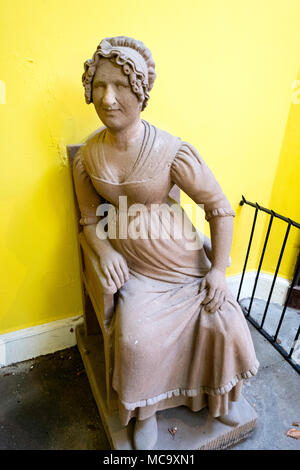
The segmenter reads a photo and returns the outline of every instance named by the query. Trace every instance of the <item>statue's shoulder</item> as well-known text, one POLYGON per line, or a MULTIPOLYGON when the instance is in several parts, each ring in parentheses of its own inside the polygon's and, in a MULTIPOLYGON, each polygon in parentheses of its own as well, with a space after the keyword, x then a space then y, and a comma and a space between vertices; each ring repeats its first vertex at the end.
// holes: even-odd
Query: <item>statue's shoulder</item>
POLYGON ((106 126, 102 126, 102 127, 98 129, 91 134, 86 138, 82 144, 81 149, 81 156, 83 160, 85 160, 89 158, 94 153, 95 147, 96 146, 98 145, 99 139, 104 131, 106 126))
POLYGON ((80 148, 76 154, 76 159, 81 161, 83 165, 88 172, 94 168, 94 161, 97 156, 97 150, 100 134, 105 130, 104 126, 95 131, 91 134, 80 144, 80 148))
POLYGON ((182 141, 180 137, 174 135, 167 131, 163 130, 152 124, 148 123, 154 131, 155 137, 155 147, 160 154, 165 154, 170 159, 174 158, 174 157, 182 145, 182 141))
POLYGON ((93 146, 98 140, 100 136, 104 131, 106 128, 107 127, 103 126, 97 129, 87 137, 84 143, 87 146, 93 146))

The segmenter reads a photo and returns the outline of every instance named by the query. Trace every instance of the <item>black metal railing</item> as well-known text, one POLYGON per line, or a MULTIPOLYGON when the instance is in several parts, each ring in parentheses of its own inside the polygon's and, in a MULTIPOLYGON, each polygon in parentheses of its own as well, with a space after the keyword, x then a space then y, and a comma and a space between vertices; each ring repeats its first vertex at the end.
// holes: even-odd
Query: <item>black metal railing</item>
POLYGON ((255 210, 251 231, 240 283, 237 296, 237 301, 239 301, 240 296, 248 261, 251 248, 257 220, 258 212, 261 211, 270 215, 269 222, 262 250, 251 296, 249 306, 245 306, 240 302, 241 307, 246 317, 249 321, 276 349, 292 366, 300 374, 300 352, 299 355, 299 361, 292 357, 296 349, 300 348, 298 339, 300 334, 300 325, 299 325, 295 336, 289 351, 286 350, 279 342, 278 335, 281 328, 296 280, 299 279, 300 261, 300 257, 298 257, 295 273, 286 298, 278 323, 274 336, 267 332, 264 326, 269 310, 270 303, 281 262, 288 240, 291 227, 300 228, 300 224, 271 210, 263 207, 256 203, 248 202, 243 195, 240 204, 241 206, 245 204, 252 206, 255 210), (260 323, 251 315, 251 311, 263 262, 271 231, 274 218, 282 219, 287 225, 276 267, 267 301, 263 312, 262 319, 260 323))

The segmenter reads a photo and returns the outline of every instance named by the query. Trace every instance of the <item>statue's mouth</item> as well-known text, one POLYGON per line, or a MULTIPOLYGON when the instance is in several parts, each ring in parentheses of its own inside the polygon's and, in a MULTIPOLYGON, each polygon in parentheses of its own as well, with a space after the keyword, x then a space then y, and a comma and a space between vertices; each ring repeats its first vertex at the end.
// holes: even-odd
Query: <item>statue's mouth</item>
POLYGON ((102 108, 105 113, 109 113, 117 111, 119 111, 119 108, 102 108))

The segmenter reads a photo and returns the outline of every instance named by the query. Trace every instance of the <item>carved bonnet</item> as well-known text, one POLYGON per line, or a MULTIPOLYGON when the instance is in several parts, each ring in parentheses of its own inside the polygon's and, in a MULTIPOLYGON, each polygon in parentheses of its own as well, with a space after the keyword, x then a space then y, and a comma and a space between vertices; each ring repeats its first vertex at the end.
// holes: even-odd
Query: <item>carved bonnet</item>
POLYGON ((155 68, 155 64, 150 50, 142 42, 126 36, 120 36, 116 37, 109 37, 102 40, 98 46, 93 58, 88 60, 84 64, 84 72, 82 76, 82 80, 85 91, 85 97, 87 104, 92 103, 92 84, 94 76, 96 72, 97 66, 102 57, 108 58, 114 63, 122 67, 124 73, 128 76, 130 85, 133 91, 137 96, 139 101, 143 103, 142 110, 144 110, 149 99, 149 92, 152 88, 156 77, 155 68))

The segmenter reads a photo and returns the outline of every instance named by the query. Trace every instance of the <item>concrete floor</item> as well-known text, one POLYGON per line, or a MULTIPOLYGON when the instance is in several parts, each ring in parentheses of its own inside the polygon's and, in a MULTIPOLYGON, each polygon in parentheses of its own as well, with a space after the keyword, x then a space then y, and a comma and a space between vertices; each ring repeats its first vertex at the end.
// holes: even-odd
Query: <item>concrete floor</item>
MULTIPOLYGON (((293 344, 300 322, 300 310, 291 308, 287 308, 278 334, 278 340, 283 348, 288 352, 289 352, 293 344)), ((274 303, 270 303, 263 327, 269 335, 274 336, 277 330, 283 309, 282 305, 274 303)), ((266 301, 254 298, 251 309, 250 315, 260 326, 266 306, 266 301)), ((250 303, 250 298, 241 299, 241 306, 248 308, 250 303)), ((297 347, 292 357, 295 361, 297 358, 297 347)))
MULTIPOLYGON (((0 394, 1 398, 0 417, 0 449, 79 449, 83 450, 100 449, 109 449, 109 445, 95 404, 77 347, 66 350, 0 369, 0 394)), ((300 439, 296 440, 286 435, 287 430, 292 427, 293 421, 300 421, 300 376, 267 341, 250 325, 250 328, 261 367, 257 376, 248 380, 244 387, 244 395, 255 408, 258 414, 257 428, 247 440, 236 445, 231 449, 300 449, 300 439)))

